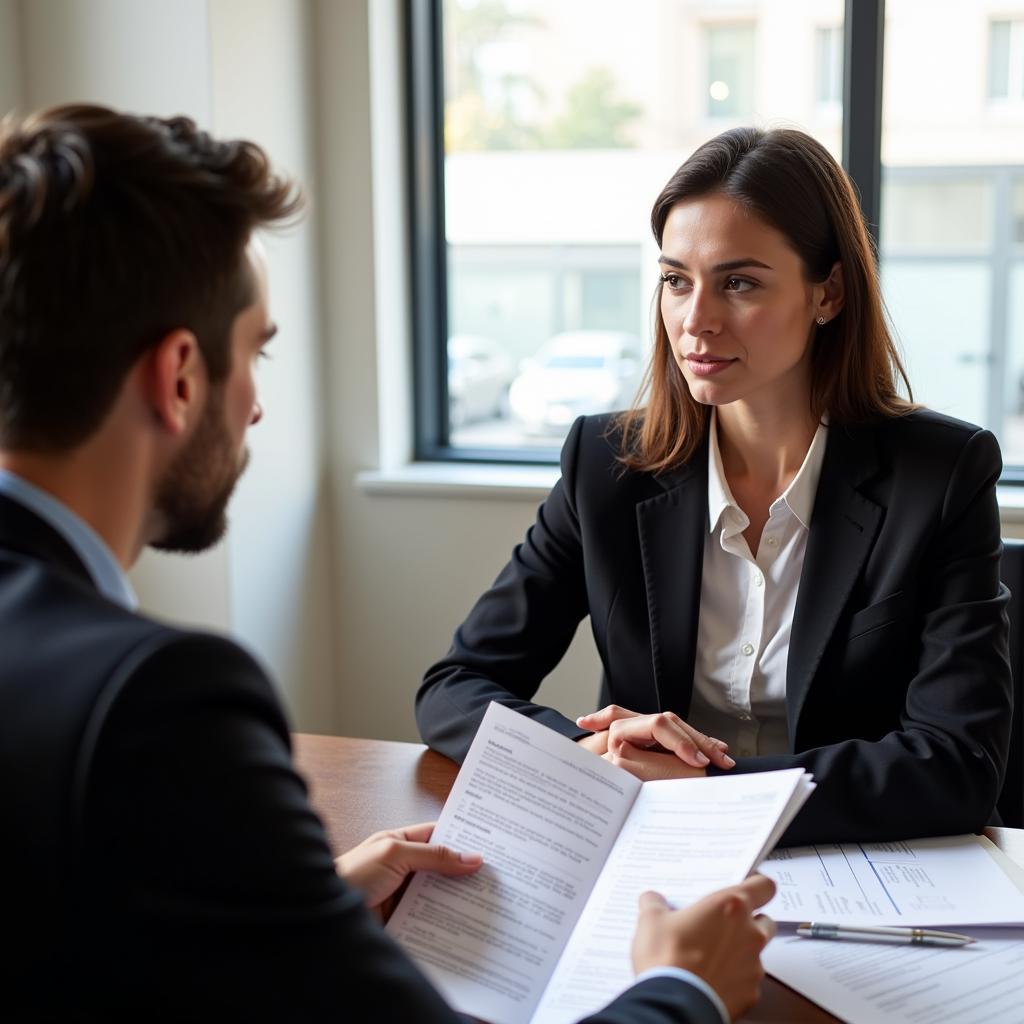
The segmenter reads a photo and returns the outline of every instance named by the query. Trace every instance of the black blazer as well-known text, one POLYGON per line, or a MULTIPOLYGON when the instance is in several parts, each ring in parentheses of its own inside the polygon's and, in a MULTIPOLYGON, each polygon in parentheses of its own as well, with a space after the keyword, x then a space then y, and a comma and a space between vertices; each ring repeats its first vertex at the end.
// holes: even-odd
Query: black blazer
MULTIPOLYGON (((831 426, 811 523, 793 624, 787 683, 789 754, 739 759, 734 772, 801 766, 812 772, 819 787, 785 836, 786 843, 897 838, 978 831, 993 812, 1005 768, 1012 697, 1007 646, 1006 590, 999 582, 1000 535, 995 489, 1002 463, 991 433, 934 413, 922 411, 866 426, 831 426)), ((417 719, 426 743, 461 761, 489 700, 498 700, 575 739, 584 734, 569 718, 532 702, 542 681, 562 657, 581 619, 588 616, 604 671, 601 700, 644 713, 670 709, 686 719, 692 691, 705 533, 707 529, 707 447, 687 465, 661 476, 622 470, 608 415, 577 420, 562 449, 562 475, 512 559, 457 630, 449 653, 427 672, 417 697, 417 719)))
MULTIPOLYGON (((455 1014, 337 876, 325 833, 291 764, 287 724, 267 677, 251 657, 227 639, 169 628, 116 606, 98 594, 71 547, 32 513, 0 495, 0 803, 5 815, 0 857, 5 929, 14 942, 0 961, 0 1016, 6 1021, 322 1021, 360 1019, 370 1006, 379 1020, 457 1021, 455 1014)), ((644 1020, 719 1024, 714 1005, 697 989, 674 979, 656 979, 637 986, 595 1017, 594 1021, 644 1020)))

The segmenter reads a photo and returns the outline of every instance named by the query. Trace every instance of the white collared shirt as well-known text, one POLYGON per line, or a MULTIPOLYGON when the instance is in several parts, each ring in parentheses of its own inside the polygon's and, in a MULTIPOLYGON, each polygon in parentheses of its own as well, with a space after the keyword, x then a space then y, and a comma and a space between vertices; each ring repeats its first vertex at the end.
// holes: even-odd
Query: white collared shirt
POLYGON ((792 624, 813 507, 827 441, 827 426, 819 425, 801 467, 787 489, 772 504, 756 555, 751 553, 743 534, 750 521, 734 500, 724 474, 717 438, 717 418, 713 409, 710 426, 708 472, 708 532, 705 539, 697 651, 689 722, 703 732, 727 742, 734 758, 789 752, 789 739, 785 705, 788 658, 792 624))

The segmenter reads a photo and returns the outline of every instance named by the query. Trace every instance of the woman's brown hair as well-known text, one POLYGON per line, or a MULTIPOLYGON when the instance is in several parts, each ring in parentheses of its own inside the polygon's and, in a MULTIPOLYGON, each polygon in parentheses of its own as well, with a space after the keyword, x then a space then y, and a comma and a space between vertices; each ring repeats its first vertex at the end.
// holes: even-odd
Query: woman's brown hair
MULTIPOLYGON (((725 195, 753 212, 785 236, 802 261, 809 281, 824 282, 836 262, 840 262, 845 292, 844 307, 832 321, 816 330, 812 343, 811 414, 818 419, 827 412, 833 425, 905 414, 915 407, 897 392, 901 381, 910 395, 909 382, 885 318, 874 252, 852 183, 828 151, 818 142, 799 130, 738 128, 726 131, 698 148, 671 177, 654 204, 651 220, 653 234, 660 247, 668 214, 678 202, 712 194, 725 195)), ((638 403, 616 421, 621 431, 621 461, 629 468, 654 472, 670 469, 690 459, 705 440, 711 409, 694 401, 674 358, 660 310, 661 283, 654 300, 654 348, 638 403)))

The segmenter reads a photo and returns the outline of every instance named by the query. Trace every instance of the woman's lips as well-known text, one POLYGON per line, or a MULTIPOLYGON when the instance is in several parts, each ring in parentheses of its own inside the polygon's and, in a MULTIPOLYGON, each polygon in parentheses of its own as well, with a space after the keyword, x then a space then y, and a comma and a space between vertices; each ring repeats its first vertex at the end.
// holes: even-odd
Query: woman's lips
POLYGON ((706 356, 699 356, 691 354, 685 357, 687 365, 691 372, 698 376, 712 376, 726 369, 735 362, 736 358, 725 358, 706 356))

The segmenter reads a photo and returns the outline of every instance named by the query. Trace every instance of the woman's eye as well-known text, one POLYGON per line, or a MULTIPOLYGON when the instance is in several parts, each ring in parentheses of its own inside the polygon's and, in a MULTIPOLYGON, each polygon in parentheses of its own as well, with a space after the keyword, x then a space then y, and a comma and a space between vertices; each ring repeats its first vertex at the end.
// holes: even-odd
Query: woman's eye
POLYGON ((678 275, 671 273, 660 274, 660 278, 663 283, 668 285, 673 290, 680 288, 682 285, 682 281, 678 275))
POLYGON ((749 291, 754 287, 754 283, 748 280, 736 277, 728 277, 725 282, 726 290, 741 293, 749 291))

